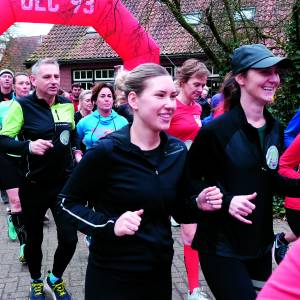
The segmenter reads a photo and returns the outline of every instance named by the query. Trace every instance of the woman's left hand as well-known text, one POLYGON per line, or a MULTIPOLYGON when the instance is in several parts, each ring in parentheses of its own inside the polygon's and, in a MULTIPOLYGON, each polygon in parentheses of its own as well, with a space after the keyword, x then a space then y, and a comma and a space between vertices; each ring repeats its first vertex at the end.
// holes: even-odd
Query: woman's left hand
POLYGON ((210 187, 203 189, 196 199, 197 204, 199 209, 203 210, 204 211, 213 211, 221 209, 222 205, 222 199, 223 195, 220 190, 220 189, 215 186, 211 187, 210 187))
POLYGON ((141 223, 141 217, 144 211, 145 210, 141 209, 137 211, 128 211, 122 214, 116 221, 114 228, 114 232, 116 236, 133 235, 137 232, 141 223))

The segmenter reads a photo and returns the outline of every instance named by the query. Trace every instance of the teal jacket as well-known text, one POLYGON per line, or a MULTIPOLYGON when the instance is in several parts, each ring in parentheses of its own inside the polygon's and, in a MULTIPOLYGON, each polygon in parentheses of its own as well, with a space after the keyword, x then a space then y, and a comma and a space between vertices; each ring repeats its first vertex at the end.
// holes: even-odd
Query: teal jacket
POLYGON ((98 143, 99 139, 105 136, 109 133, 120 129, 129 123, 124 117, 123 117, 118 114, 113 110, 109 116, 105 117, 101 116, 97 110, 91 114, 83 118, 78 122, 77 127, 78 138, 85 144, 87 149, 88 149, 94 146, 98 143))

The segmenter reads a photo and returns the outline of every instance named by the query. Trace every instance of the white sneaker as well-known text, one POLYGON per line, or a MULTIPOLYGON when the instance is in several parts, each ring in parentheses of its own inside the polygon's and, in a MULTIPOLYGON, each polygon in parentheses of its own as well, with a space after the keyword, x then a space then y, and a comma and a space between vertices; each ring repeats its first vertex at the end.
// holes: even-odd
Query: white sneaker
POLYGON ((206 293, 204 292, 203 292, 202 288, 198 287, 200 288, 195 288, 192 293, 191 295, 188 291, 188 295, 187 300, 208 300, 210 299, 206 293))

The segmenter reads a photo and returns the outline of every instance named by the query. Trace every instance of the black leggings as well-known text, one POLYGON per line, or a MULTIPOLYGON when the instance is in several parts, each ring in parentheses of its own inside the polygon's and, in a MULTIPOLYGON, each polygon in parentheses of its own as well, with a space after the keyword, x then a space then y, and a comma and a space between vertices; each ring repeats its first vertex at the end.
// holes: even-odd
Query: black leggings
POLYGON ((58 246, 54 255, 53 274, 57 277, 61 277, 63 273, 70 261, 76 249, 76 245, 78 240, 76 226, 72 223, 65 220, 64 213, 61 209, 57 200, 57 196, 62 187, 62 184, 53 184, 43 185, 27 182, 20 186, 19 192, 25 226, 27 234, 27 239, 24 251, 25 256, 32 279, 37 279, 41 277, 42 250, 43 232, 43 222, 44 216, 48 208, 51 209, 57 228, 57 232, 58 246))
POLYGON ((272 270, 272 256, 270 251, 261 258, 242 261, 238 259, 234 258, 223 257, 215 255, 209 255, 201 253, 201 257, 200 261, 202 270, 206 280, 212 292, 217 300, 252 300, 256 299, 256 291, 260 290, 265 282, 271 274, 272 270))
POLYGON ((155 270, 146 272, 103 269, 94 265, 91 261, 91 257, 89 257, 89 262, 87 268, 85 286, 85 300, 155 300, 172 300, 172 294, 171 266, 159 267, 155 270))
POLYGON ((300 211, 298 210, 290 209, 286 208, 286 213, 287 221, 293 233, 298 237, 300 236, 300 211))

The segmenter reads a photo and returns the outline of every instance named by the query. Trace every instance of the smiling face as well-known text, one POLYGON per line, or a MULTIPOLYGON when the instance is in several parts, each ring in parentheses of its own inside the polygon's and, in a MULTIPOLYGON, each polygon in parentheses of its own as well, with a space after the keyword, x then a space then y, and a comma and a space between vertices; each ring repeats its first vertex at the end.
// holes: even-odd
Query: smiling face
POLYGON ((207 82, 207 76, 203 76, 201 77, 197 76, 193 75, 195 76, 190 77, 188 81, 186 82, 181 82, 180 86, 182 94, 188 103, 190 103, 193 101, 195 101, 200 97, 203 90, 207 82))
POLYGON ((59 67, 54 64, 41 64, 37 73, 38 74, 32 74, 31 76, 31 80, 33 85, 36 89, 37 96, 42 99, 48 100, 49 99, 53 99, 57 94, 59 89, 60 83, 60 76, 59 67))
POLYGON ((103 116, 108 116, 111 112, 113 104, 114 99, 111 91, 108 87, 103 87, 99 92, 96 102, 99 114, 103 116))
POLYGON ((277 67, 273 65, 273 67, 262 69, 249 69, 245 75, 239 74, 236 76, 236 80, 240 86, 241 90, 241 96, 249 98, 258 103, 264 105, 272 102, 274 98, 276 91, 280 84, 280 79, 277 67))
POLYGON ((20 97, 26 96, 29 94, 31 86, 29 76, 23 75, 19 75, 15 77, 15 86, 14 84, 16 96, 17 98, 20 97))
POLYGON ((142 126, 146 130, 150 130, 154 132, 159 132, 163 130, 167 130, 169 128, 172 117, 176 108, 176 98, 177 94, 174 82, 171 77, 167 75, 159 76, 148 79, 144 82, 144 88, 140 95, 138 95, 134 92, 130 92, 128 96, 128 101, 134 112, 134 120, 139 122, 139 126, 142 126))

